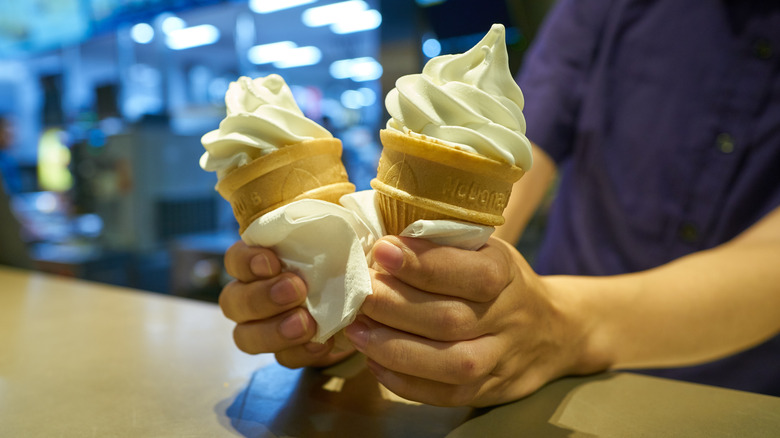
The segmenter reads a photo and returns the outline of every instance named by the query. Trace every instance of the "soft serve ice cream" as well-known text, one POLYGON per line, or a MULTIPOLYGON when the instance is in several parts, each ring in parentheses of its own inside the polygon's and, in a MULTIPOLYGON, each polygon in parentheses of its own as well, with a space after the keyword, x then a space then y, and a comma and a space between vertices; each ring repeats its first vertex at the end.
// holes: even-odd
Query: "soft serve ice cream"
POLYGON ((227 115, 218 128, 204 135, 201 140, 206 150, 199 163, 205 170, 217 172, 218 180, 216 188, 230 203, 238 223, 242 240, 249 245, 272 248, 282 263, 285 270, 297 273, 307 284, 306 306, 318 325, 313 342, 324 342, 353 320, 364 298, 372 292, 366 255, 379 234, 356 213, 338 204, 342 199, 354 196, 355 186, 349 182, 341 159, 342 143, 323 128, 304 116, 294 101, 291 91, 279 75, 272 75, 254 80, 243 76, 231 84, 226 95, 227 115))
POLYGON ((264 214, 301 199, 314 199, 337 203, 341 196, 354 192, 355 187, 349 181, 341 159, 342 148, 340 140, 336 139, 325 129, 305 116, 296 103, 290 89, 280 76, 274 74, 254 80, 244 76, 231 83, 225 97, 227 114, 217 129, 207 133, 201 139, 206 151, 199 161, 203 169, 216 172, 218 179, 216 189, 231 205, 241 233, 254 221, 264 214))
POLYGON ((531 145, 525 135, 525 121, 522 111, 524 102, 522 93, 509 71, 503 25, 496 24, 476 46, 463 54, 439 56, 430 60, 421 73, 400 77, 386 98, 386 107, 391 117, 380 134, 383 146, 377 177, 370 183, 376 191, 385 228, 389 234, 400 234, 418 220, 456 220, 492 227, 505 223, 502 214, 508 202, 512 186, 532 164, 531 145))
POLYGON ((434 138, 447 145, 517 166, 526 171, 532 166, 531 144, 525 135, 526 126, 523 114, 524 98, 509 69, 504 27, 500 24, 494 24, 484 38, 473 48, 463 54, 438 56, 432 59, 425 65, 422 73, 404 76, 398 79, 395 88, 388 93, 385 103, 391 117, 387 123, 386 129, 407 135, 434 138))
POLYGON ((201 141, 206 150, 199 163, 204 170, 215 171, 220 179, 229 172, 254 160, 288 145, 297 144, 307 140, 332 138, 331 133, 305 116, 296 103, 290 89, 281 76, 274 74, 268 76, 254 79, 242 77, 230 84, 225 97, 227 115, 220 124, 219 128, 205 134, 201 141))

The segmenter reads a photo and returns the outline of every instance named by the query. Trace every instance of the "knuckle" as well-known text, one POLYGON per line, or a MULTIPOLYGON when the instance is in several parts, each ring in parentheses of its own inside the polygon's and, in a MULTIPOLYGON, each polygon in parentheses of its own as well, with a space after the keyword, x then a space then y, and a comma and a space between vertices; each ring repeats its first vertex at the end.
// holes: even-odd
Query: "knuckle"
POLYGON ((508 269, 504 264, 498 263, 492 263, 487 265, 483 276, 476 282, 475 287, 476 295, 482 298, 483 301, 488 301, 493 299, 499 295, 501 291, 503 291, 509 283, 508 269))
POLYGON ((258 317, 262 314, 262 304, 256 298, 259 292, 256 285, 254 283, 249 287, 240 288, 240 292, 238 295, 239 299, 237 304, 240 306, 240 313, 246 316, 247 319, 254 319, 258 317))
POLYGON ((455 362, 456 370, 454 370, 455 374, 461 377, 465 382, 470 382, 482 376, 480 362, 476 358, 470 357, 462 357, 459 361, 455 362))
POLYGON ((479 381, 488 373, 490 368, 487 363, 487 361, 471 348, 461 344, 456 350, 454 360, 449 361, 453 369, 449 371, 460 380, 465 383, 470 383, 479 381))
POLYGON ((224 287, 218 299, 220 307, 227 318, 238 323, 268 318, 273 311, 269 306, 269 301, 266 297, 268 286, 267 282, 261 281, 246 283, 237 280, 233 280, 224 287))
POLYGON ((236 290, 239 288, 240 284, 237 280, 233 280, 226 285, 222 290, 218 298, 218 304, 223 313, 227 318, 235 321, 237 318, 236 311, 236 307, 234 304, 236 294, 236 290))
POLYGON ((361 307, 361 312, 370 317, 383 314, 387 312, 390 306, 390 300, 392 287, 387 283, 395 281, 391 276, 373 271, 371 280, 372 294, 366 297, 361 307))
POLYGON ((237 278, 241 277, 241 273, 238 267, 243 265, 241 264, 242 255, 245 251, 246 246, 242 240, 238 240, 229 247, 224 256, 224 265, 227 272, 231 277, 237 278))
POLYGON ((439 315, 441 332, 453 337, 457 339, 470 333, 475 321, 473 314, 466 309, 464 304, 458 301, 445 301, 439 315))
POLYGON ((466 340, 476 336, 479 319, 473 310, 466 304, 457 300, 449 300, 442 303, 442 307, 439 313, 439 325, 441 329, 440 334, 447 337, 440 340, 451 341, 466 340))
POLYGON ((244 352, 249 354, 272 353, 277 353, 292 347, 294 343, 281 337, 277 331, 278 328, 279 318, 269 320, 251 321, 237 324, 233 331, 233 336, 234 342, 239 349, 244 352))
POLYGON ((238 324, 233 331, 233 337, 235 345, 243 352, 249 354, 257 354, 266 352, 257 343, 254 337, 247 336, 247 331, 245 326, 238 324))

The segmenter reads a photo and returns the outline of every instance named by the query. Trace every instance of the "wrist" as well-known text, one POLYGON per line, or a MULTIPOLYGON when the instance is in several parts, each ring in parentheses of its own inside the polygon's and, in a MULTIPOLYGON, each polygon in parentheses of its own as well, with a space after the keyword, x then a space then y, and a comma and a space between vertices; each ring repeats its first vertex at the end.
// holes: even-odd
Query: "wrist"
POLYGON ((614 363, 611 345, 605 332, 605 327, 598 308, 594 305, 594 294, 587 284, 589 279, 584 277, 566 276, 546 276, 541 279, 559 316, 563 328, 561 332, 563 338, 561 356, 566 358, 562 374, 577 375, 585 375, 607 370, 613 367, 614 363))

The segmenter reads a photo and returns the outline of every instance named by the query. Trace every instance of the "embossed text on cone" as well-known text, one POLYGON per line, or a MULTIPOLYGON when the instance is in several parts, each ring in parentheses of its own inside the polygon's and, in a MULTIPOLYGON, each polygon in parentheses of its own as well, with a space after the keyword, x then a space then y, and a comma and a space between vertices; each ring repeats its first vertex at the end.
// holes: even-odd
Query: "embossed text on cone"
POLYGON ((442 144, 431 138, 425 140, 389 130, 380 130, 380 136, 383 148, 378 167, 377 178, 371 181, 371 186, 378 192, 379 206, 388 234, 398 234, 410 224, 419 219, 453 219, 493 226, 504 224, 502 213, 507 204, 513 183, 522 177, 524 170, 516 166, 464 151, 442 144))
POLYGON ((355 186, 349 182, 345 168, 341 161, 342 146, 340 140, 334 138, 308 140, 300 143, 283 147, 231 172, 218 182, 216 188, 222 197, 229 201, 240 227, 240 234, 256 219, 264 214, 282 206, 301 199, 316 199, 337 203, 343 195, 354 192, 355 186))

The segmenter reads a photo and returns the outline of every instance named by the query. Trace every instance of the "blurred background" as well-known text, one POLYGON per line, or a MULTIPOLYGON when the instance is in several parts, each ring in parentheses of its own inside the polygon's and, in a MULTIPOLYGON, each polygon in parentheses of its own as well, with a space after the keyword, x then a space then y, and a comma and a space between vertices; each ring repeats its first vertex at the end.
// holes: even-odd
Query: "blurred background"
POLYGON ((199 169, 198 160, 203 151, 199 137, 218 126, 225 114, 224 95, 229 83, 242 75, 257 77, 277 72, 288 82, 302 111, 343 140, 345 166, 358 189, 368 189, 380 152, 378 132, 387 119, 382 100, 399 76, 418 72, 430 57, 469 50, 495 22, 506 25, 511 70, 516 73, 528 46, 552 0, 215 0, 3 0, 0 4, 0 166, 4 191, 0 197, 0 263, 52 273, 214 302, 227 279, 222 266, 223 252, 239 237, 229 204, 214 191, 215 175, 199 169))

